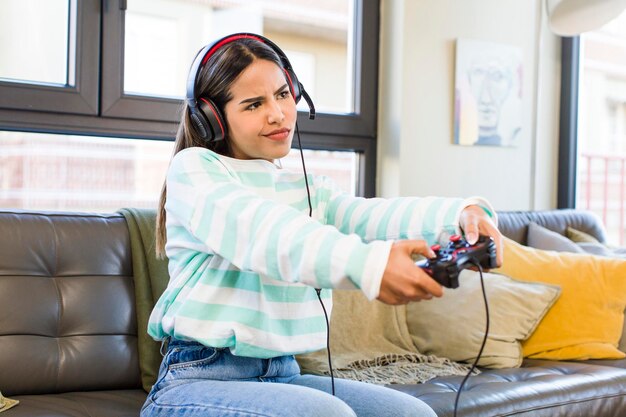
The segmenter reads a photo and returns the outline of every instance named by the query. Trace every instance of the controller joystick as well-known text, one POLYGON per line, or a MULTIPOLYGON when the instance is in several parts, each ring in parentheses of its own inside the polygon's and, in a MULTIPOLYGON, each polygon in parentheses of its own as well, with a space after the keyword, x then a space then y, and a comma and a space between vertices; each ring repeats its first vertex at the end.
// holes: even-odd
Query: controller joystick
POLYGON ((457 288, 459 285, 459 275, 462 270, 470 267, 477 263, 483 268, 488 269, 497 267, 496 256, 496 248, 495 243, 492 238, 484 236, 480 236, 478 240, 474 245, 470 245, 461 235, 453 235, 446 246, 434 245, 430 247, 435 253, 435 257, 417 262, 416 265, 422 268, 426 272, 436 281, 442 285, 449 288, 457 288))

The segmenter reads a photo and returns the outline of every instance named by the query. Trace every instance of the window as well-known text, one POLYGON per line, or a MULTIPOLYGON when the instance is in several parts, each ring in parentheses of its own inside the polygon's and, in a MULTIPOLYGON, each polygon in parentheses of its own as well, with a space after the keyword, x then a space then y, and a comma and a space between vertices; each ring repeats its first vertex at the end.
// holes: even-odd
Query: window
POLYGON ((561 160, 559 186, 559 206, 583 208, 597 213, 603 220, 611 243, 623 245, 626 241, 626 12, 599 30, 585 33, 576 38, 565 38, 563 42, 563 72, 561 136, 561 160))
MULTIPOLYGON (((201 46, 228 32, 251 31, 263 34, 276 42, 288 55, 297 74, 314 99, 318 111, 316 120, 308 120, 308 111, 299 108, 298 123, 303 145, 307 150, 307 168, 315 172, 343 176, 337 180, 358 195, 373 196, 375 171, 378 30, 379 0, 276 0, 101 0, 3 0, 0 5, 0 43, 7 52, 0 60, 0 156, 20 154, 25 158, 41 142, 41 149, 52 150, 54 141, 60 150, 73 146, 92 147, 89 158, 93 163, 101 154, 114 155, 113 149, 150 144, 168 161, 178 122, 184 83, 192 57, 201 46), (6 41, 29 37, 19 49, 5 47, 6 41), (328 169, 321 163, 330 157, 340 169, 328 169), (37 65, 42 58, 37 48, 46 51, 46 65, 37 65), (33 53, 22 53, 29 41, 33 43, 33 53)), ((13 171, 4 169, 0 181, 2 185, 0 205, 15 207, 8 199, 18 195, 22 200, 33 202, 33 193, 41 195, 44 189, 61 196, 62 191, 27 183, 13 171), (15 187, 19 183, 26 187, 21 191, 15 187)), ((74 168, 45 164, 46 175, 30 177, 50 182, 51 174, 71 171, 74 179, 92 175, 73 173, 74 168)), ((129 192, 128 205, 141 205, 144 200, 129 192)), ((40 165, 32 159, 21 164, 24 171, 40 165)), ((82 169, 95 169, 95 165, 83 164, 82 169)), ((56 152, 53 158, 66 158, 56 152)), ((88 207, 77 203, 70 207, 88 207)), ((135 167, 144 165, 136 159, 135 167)), ((16 167, 15 158, 9 163, 16 167)))
MULTIPOLYGON (((59 112, 87 115, 97 115, 99 19, 94 9, 98 3, 93 0, 52 0, 44 2, 33 0, 3 0, 0 4, 0 47, 3 52, 0 56, 0 109, 16 109, 32 111, 59 112)), ((29 125, 31 129, 36 128, 39 123, 25 113, 3 111, 4 115, 0 118, 0 126, 4 125, 3 120, 11 120, 14 126, 29 125), (25 123, 20 124, 16 118, 22 118, 25 123)))
POLYGON ((174 143, 164 141, 117 139, 68 135, 9 132, 0 132, 0 206, 8 208, 109 212, 124 207, 156 207, 174 143))
MULTIPOLYGON (((192 0, 128 0, 124 15, 125 19, 123 91, 128 94, 183 98, 185 94, 185 83, 189 66, 198 50, 213 40, 233 32, 250 32, 262 34, 277 43, 287 54, 296 73, 316 104, 317 111, 329 113, 354 113, 354 91, 352 79, 354 71, 352 32, 355 8, 355 0, 324 1, 315 3, 290 0, 261 1, 257 0, 237 1, 210 0, 203 2, 192 0)), ((305 103, 300 110, 306 111, 305 103)))
POLYGON ((42 3, 36 0, 6 0, 0 3, 0 48, 3 52, 0 56, 0 79, 18 81, 35 82, 54 85, 75 85, 75 80, 73 72, 75 49, 68 46, 70 6, 68 0, 51 0, 42 3), (23 20, 12 19, 13 16, 30 16, 26 26, 23 20))
MULTIPOLYGON (((200 2, 189 0, 125 0, 122 7, 107 7, 103 13, 103 47, 102 56, 103 86, 101 110, 104 117, 177 122, 187 71, 194 55, 204 45, 234 30, 258 32, 274 40, 293 60, 294 69, 320 109, 315 121, 308 120, 305 108, 301 108, 299 123, 302 132, 322 135, 326 143, 324 147, 345 147, 341 140, 344 136, 374 139, 376 134, 376 105, 378 30, 378 1, 364 0, 326 0, 313 3, 307 0, 278 0, 270 2, 263 0, 208 0, 200 2), (162 82, 174 75, 174 81, 162 82)), ((353 151, 366 152, 362 147, 353 151)))
MULTIPOLYGON (((127 139, 0 131, 0 208, 110 212, 125 207, 149 208, 157 205, 173 147, 173 142, 167 141, 127 139)), ((355 152, 323 151, 314 151, 304 150, 308 172, 330 176, 347 192, 355 194, 358 156, 355 152)), ((298 150, 294 150, 279 162, 286 169, 301 170, 301 158, 298 150)))

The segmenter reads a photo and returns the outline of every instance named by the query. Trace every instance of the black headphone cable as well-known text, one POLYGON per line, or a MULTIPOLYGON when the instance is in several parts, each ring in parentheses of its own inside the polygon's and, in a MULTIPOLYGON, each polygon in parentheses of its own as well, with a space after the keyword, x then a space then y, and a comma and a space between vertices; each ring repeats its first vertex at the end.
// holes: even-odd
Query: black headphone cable
MULTIPOLYGON (((328 314, 324 304, 321 298, 321 288, 315 288, 316 293, 323 310, 326 322, 326 330, 327 335, 326 342, 327 346, 328 362, 331 380, 331 387, 332 395, 335 396, 335 389, 334 376, 332 364, 330 345, 330 324, 328 314)), ((312 217, 312 205, 310 192, 307 175, 301 142, 297 120, 295 125, 302 165, 304 174, 305 186, 306 186, 309 209, 309 216, 312 217)))
POLYGON ((480 278, 483 297, 485 307, 486 319, 486 326, 484 335, 481 346, 479 350, 478 354, 472 365, 470 369, 463 379, 460 385, 455 398, 454 406, 453 417, 457 417, 457 412, 458 404, 461 392, 466 382, 469 377, 474 371, 482 355, 487 339, 489 331, 490 324, 489 313, 489 309, 485 286, 483 276, 483 270, 479 262, 475 259, 471 259, 470 262, 478 268, 480 278))

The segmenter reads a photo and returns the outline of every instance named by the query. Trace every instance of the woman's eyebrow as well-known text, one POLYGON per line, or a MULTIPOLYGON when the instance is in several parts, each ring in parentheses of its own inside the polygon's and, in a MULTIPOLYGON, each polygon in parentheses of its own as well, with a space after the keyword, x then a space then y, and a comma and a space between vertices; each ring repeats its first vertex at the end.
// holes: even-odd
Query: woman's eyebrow
MULTIPOLYGON (((246 104, 255 102, 259 101, 263 101, 264 97, 262 96, 256 96, 258 97, 253 97, 242 100, 239 104, 246 104)), ((273 94, 277 94, 281 92, 287 88, 287 83, 285 83, 285 84, 278 88, 273 94)))
POLYGON ((277 94, 281 92, 287 88, 288 86, 286 82, 284 85, 283 85, 274 92, 274 94, 277 94))
POLYGON ((258 97, 253 97, 242 100, 239 104, 244 104, 256 102, 258 101, 262 101, 264 97, 262 96, 256 96, 258 97))

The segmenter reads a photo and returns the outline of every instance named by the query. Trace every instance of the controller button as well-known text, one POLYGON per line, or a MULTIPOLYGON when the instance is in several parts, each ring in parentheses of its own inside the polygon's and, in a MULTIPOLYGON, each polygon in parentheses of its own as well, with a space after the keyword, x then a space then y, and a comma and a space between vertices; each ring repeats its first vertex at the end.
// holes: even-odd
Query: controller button
POLYGON ((460 236, 462 235, 458 235, 457 234, 450 236, 449 240, 452 242, 456 242, 460 241, 462 237, 460 236))
POLYGON ((437 244, 435 244, 431 246, 431 248, 434 252, 438 252, 441 248, 441 245, 437 244))

